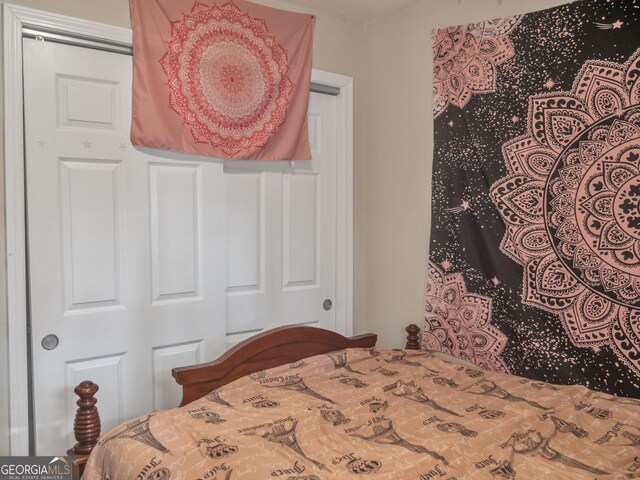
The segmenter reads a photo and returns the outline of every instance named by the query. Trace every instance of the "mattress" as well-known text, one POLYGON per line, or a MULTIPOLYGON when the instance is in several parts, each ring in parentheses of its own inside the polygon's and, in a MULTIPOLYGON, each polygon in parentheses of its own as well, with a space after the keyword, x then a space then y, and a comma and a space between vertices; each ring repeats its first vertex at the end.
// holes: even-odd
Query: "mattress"
POLYGON ((350 349, 319 355, 241 378, 184 407, 147 414, 116 427, 101 438, 90 457, 85 472, 84 480, 165 479, 247 480, 280 478, 288 480, 351 479, 465 479, 486 478, 555 479, 640 478, 640 401, 598 393, 581 386, 557 386, 444 361, 426 352, 377 349, 350 349))

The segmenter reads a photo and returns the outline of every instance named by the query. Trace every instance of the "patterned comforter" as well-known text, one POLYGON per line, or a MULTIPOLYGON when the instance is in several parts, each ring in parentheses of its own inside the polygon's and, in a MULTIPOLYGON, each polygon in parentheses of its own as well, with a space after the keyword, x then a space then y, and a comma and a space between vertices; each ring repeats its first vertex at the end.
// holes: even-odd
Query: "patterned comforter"
POLYGON ((373 349, 351 349, 313 357, 244 377, 182 408, 152 413, 123 424, 104 435, 88 461, 84 480, 174 480, 201 479, 205 480, 266 479, 304 480, 368 478, 377 479, 549 479, 640 478, 640 401, 594 392, 579 386, 562 387, 445 362, 425 352, 373 349))

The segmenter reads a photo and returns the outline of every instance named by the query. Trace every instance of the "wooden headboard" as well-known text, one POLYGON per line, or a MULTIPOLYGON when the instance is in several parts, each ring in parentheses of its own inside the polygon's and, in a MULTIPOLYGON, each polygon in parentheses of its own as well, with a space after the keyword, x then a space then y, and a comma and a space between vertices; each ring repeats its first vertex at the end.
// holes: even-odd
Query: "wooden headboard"
POLYGON ((228 383, 244 376, 262 370, 297 361, 310 356, 347 348, 363 348, 376 346, 377 334, 367 334, 349 338, 334 332, 314 327, 284 326, 254 336, 237 345, 212 362, 187 367, 173 368, 172 373, 177 383, 182 385, 183 391, 181 406, 185 405, 228 383))

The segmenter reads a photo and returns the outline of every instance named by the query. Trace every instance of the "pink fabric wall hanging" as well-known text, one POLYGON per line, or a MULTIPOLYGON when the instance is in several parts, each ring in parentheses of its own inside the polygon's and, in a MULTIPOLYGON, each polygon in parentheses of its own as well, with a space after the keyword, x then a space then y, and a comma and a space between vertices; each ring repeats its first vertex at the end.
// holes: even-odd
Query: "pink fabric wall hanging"
POLYGON ((315 17, 271 8, 239 0, 226 3, 186 0, 130 0, 134 53, 133 112, 132 116, 131 141, 135 145, 224 158, 268 160, 302 160, 311 158, 307 124, 307 112, 311 78, 312 46, 315 17))

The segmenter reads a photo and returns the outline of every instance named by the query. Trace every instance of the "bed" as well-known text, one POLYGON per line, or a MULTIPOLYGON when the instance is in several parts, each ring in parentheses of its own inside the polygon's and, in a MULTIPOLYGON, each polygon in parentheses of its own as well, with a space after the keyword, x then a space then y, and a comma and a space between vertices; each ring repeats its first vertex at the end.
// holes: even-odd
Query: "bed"
MULTIPOLYGON (((181 408, 151 413, 127 422, 104 434, 93 448, 82 477, 86 480, 154 479, 201 479, 216 480, 281 478, 288 480, 303 480, 368 478, 387 479, 547 478, 552 479, 640 478, 640 401, 594 392, 580 386, 556 386, 443 360, 427 352, 410 349, 398 350, 375 348, 376 335, 346 338, 332 332, 306 327, 282 327, 243 342, 213 363, 173 370, 175 378, 184 388, 181 408)), ((408 347, 416 348, 416 327, 411 327, 408 347)), ((85 414, 95 407, 85 390, 85 414)), ((86 415, 79 425, 91 425, 86 415)))

